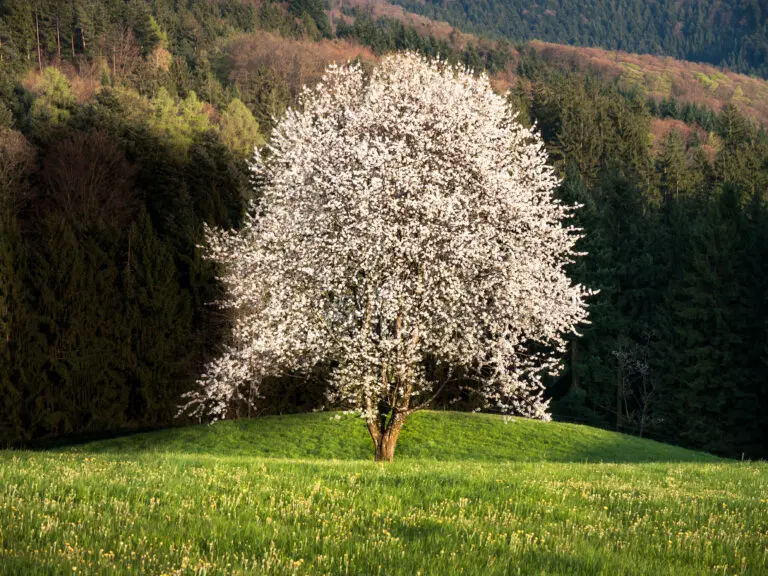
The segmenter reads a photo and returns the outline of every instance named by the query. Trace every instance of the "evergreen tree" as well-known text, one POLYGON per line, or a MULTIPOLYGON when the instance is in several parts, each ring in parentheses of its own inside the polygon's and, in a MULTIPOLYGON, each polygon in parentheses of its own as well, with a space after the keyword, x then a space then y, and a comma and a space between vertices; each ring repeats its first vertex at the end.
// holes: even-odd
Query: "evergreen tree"
POLYGON ((683 142, 678 132, 672 131, 666 136, 658 162, 657 171, 660 177, 659 190, 664 200, 677 199, 681 196, 687 196, 692 192, 694 181, 688 166, 683 142))
POLYGON ((674 281, 666 298, 664 327, 666 360, 662 382, 665 404, 660 410, 660 423, 667 434, 671 434, 686 443, 715 452, 735 456, 744 451, 754 454, 756 439, 759 447, 758 421, 754 408, 759 405, 748 367, 751 343, 745 340, 747 323, 754 313, 748 298, 750 278, 746 275, 748 263, 745 242, 745 222, 738 191, 727 186, 718 201, 706 204, 694 230, 692 240, 693 252, 680 277, 674 281))
POLYGON ((289 11, 297 17, 306 19, 313 23, 319 34, 325 37, 330 37, 332 33, 330 23, 324 9, 322 0, 290 0, 289 5, 289 11))

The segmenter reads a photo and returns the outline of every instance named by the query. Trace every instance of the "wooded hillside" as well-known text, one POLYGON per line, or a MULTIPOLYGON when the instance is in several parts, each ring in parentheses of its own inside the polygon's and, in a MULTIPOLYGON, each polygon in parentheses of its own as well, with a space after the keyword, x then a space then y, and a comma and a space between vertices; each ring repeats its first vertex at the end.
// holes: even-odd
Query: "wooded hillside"
MULTIPOLYGON (((563 183, 558 194, 566 201, 583 205, 575 223, 584 228, 586 258, 571 272, 578 281, 601 292, 591 300, 591 324, 571 344, 563 373, 547 382, 555 418, 600 425, 732 456, 768 456, 768 267, 768 135, 746 112, 760 119, 763 85, 705 73, 720 85, 713 90, 701 79, 698 95, 716 94, 717 100, 686 100, 690 74, 685 64, 674 63, 670 91, 642 90, 646 76, 631 82, 638 57, 618 57, 599 71, 591 61, 572 63, 571 49, 539 44, 517 46, 454 35, 438 35, 394 17, 375 18, 364 12, 325 12, 320 1, 266 2, 185 0, 30 2, 10 0, 0 6, 0 440, 4 444, 64 435, 173 424, 180 395, 192 387, 202 366, 227 339, 229 320, 206 304, 219 297, 217 271, 199 256, 202 225, 239 226, 247 199, 259 199, 246 165, 254 146, 268 140, 274 123, 302 89, 319 78, 327 62, 359 58, 369 67, 387 51, 409 49, 490 73, 523 123, 536 123, 563 183), (729 105, 717 96, 725 85, 734 86, 729 105), (750 109, 736 95, 738 84, 750 109)), ((295 378, 268 382, 263 412, 303 411, 325 404, 321 383, 309 388, 295 378)), ((471 387, 460 384, 462 397, 456 408, 475 408, 471 387)))
POLYGON ((622 0, 607 2, 600 0, 548 0, 544 2, 530 2, 516 0, 392 0, 408 10, 435 20, 446 21, 466 32, 518 42, 534 39, 563 44, 599 47, 611 50, 669 56, 680 59, 726 66, 733 70, 766 77, 768 73, 768 39, 766 27, 768 4, 765 0, 735 0, 728 2, 697 0, 682 2, 674 0, 622 0))

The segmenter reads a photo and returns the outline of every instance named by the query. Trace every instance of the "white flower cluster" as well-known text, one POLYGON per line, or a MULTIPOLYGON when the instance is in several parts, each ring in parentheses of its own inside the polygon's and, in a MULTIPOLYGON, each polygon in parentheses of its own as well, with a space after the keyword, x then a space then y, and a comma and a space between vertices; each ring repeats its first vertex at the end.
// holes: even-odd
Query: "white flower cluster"
POLYGON ((360 412, 369 423, 391 409, 403 415, 427 405, 442 383, 426 377, 425 358, 461 369, 463 377, 474 375, 487 402, 506 413, 547 419, 547 403, 542 397, 541 373, 556 368, 565 335, 587 319, 586 289, 569 281, 563 267, 574 258, 578 231, 567 225, 570 208, 553 199, 557 183, 539 136, 515 122, 502 97, 494 93, 486 79, 407 53, 387 58, 367 76, 360 66, 330 67, 320 85, 304 91, 299 103, 279 123, 256 171, 264 183, 263 196, 244 227, 236 231, 207 230, 207 256, 222 264, 223 280, 235 319, 233 345, 208 367, 180 410, 190 414, 226 417, 229 404, 268 375, 309 370, 321 364, 332 367, 332 399, 360 412))

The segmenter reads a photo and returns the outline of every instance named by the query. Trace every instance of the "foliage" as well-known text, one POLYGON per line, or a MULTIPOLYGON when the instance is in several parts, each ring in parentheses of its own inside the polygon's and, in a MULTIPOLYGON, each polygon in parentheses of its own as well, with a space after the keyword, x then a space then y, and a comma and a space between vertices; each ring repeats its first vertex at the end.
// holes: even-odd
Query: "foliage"
POLYGON ((416 51, 428 57, 443 59, 452 64, 459 63, 476 72, 486 71, 490 74, 504 71, 512 64, 513 58, 511 47, 506 42, 472 42, 461 48, 450 40, 420 33, 415 27, 405 24, 399 20, 383 17, 374 19, 364 12, 355 12, 356 17, 352 23, 348 24, 342 19, 337 23, 336 35, 341 38, 350 38, 370 47, 378 54, 396 51, 416 51))
POLYGON ((440 0, 392 0, 412 12, 440 21, 446 21, 466 31, 518 42, 531 39, 639 53, 662 54, 685 60, 707 62, 766 77, 768 73, 766 56, 768 45, 765 34, 767 7, 763 0, 736 0, 726 3, 699 1, 684 3, 668 0, 649 3, 642 0, 619 0, 615 2, 558 0, 535 4, 518 0, 458 0, 447 2, 440 0))
POLYGON ((305 30, 311 34, 309 35, 317 40, 319 36, 328 37, 332 35, 331 25, 324 10, 324 2, 321 0, 290 0, 289 5, 289 12, 300 18, 305 25, 305 30), (314 33, 309 31, 314 29, 314 33))
POLYGON ((711 65, 698 62, 688 62, 650 54, 630 54, 593 47, 589 48, 532 41, 526 46, 549 66, 569 70, 579 70, 616 83, 627 94, 632 93, 648 98, 651 111, 660 118, 675 118, 700 125, 708 131, 713 131, 716 113, 727 104, 734 104, 742 114, 764 124, 768 121, 768 82, 762 78, 737 73, 732 70, 722 70, 711 65), (710 76, 718 76, 718 88, 710 91, 701 79, 710 76))
MULTIPOLYGON (((198 252, 202 224, 239 228, 246 200, 258 199, 263 181, 253 190, 243 157, 255 133, 240 141, 240 127, 254 127, 242 108, 234 133, 226 129, 235 97, 248 108, 265 140, 304 88, 319 81, 328 63, 359 59, 366 72, 387 51, 407 49, 490 74, 495 90, 513 89, 507 100, 525 126, 537 126, 562 185, 556 193, 569 204, 583 204, 572 222, 585 231, 577 249, 589 252, 568 271, 578 282, 601 291, 590 301, 591 324, 569 340, 562 371, 545 379, 554 417, 586 422, 735 456, 768 456, 766 353, 768 137, 758 123, 768 118, 768 82, 731 71, 758 69, 722 55, 743 49, 743 32, 754 27, 760 6, 693 3, 676 4, 668 14, 715 14, 714 20, 688 21, 648 50, 657 53, 717 44, 723 30, 737 32, 725 51, 696 55, 697 60, 729 63, 729 70, 662 57, 539 42, 517 45, 475 37, 385 3, 330 3, 336 38, 309 39, 319 4, 230 0, 118 0, 66 2, 7 0, 0 3, 0 398, 0 442, 171 423, 179 395, 192 387, 197 373, 228 333, 231 319, 207 304, 221 297, 216 268, 198 252), (717 20, 741 13, 739 21, 717 20)), ((263 381, 258 412, 241 403, 233 411, 240 416, 310 410, 326 403, 326 367, 318 367, 309 383, 297 374, 263 381)), ((574 25, 567 42, 592 44, 588 38, 635 38, 636 23, 625 0, 574 25), (598 29, 613 9, 625 11, 598 29)), ((537 36, 559 35, 570 20, 565 1, 526 7, 519 21, 494 18, 493 25, 516 27, 535 17, 537 36)), ((485 403, 476 383, 459 373, 432 402, 435 407, 475 411, 485 403)), ((426 3, 419 10, 458 11, 466 2, 426 3)), ((479 22, 493 3, 473 2, 470 19, 479 22)), ((429 377, 441 378, 438 359, 430 358, 424 369, 429 377)), ((652 43, 657 29, 642 33, 652 43)), ((595 2, 578 8, 594 12, 595 2)))
POLYGON ((103 90, 94 101, 82 107, 71 101, 68 119, 60 119, 53 132, 50 118, 34 125, 41 160, 34 163, 34 149, 20 136, 4 135, 3 144, 3 198, 14 200, 0 227, 0 250, 3 254, 0 325, 5 339, 0 355, 4 401, 0 409, 0 437, 3 443, 24 441, 45 436, 103 431, 120 427, 156 426, 170 421, 179 396, 190 387, 207 347, 218 332, 203 304, 217 296, 214 271, 194 254, 201 222, 231 226, 239 221, 247 177, 240 158, 220 143, 194 93, 178 103, 166 93, 150 101, 129 89, 103 90))
POLYGON ((254 154, 254 147, 264 145, 265 141, 259 131, 259 125, 247 107, 238 99, 233 99, 221 117, 219 124, 222 142, 226 145, 235 153, 247 158, 254 154))
POLYGON ((74 225, 83 227, 130 224, 138 210, 139 200, 132 186, 135 170, 126 158, 118 143, 102 131, 87 134, 77 133, 58 144, 43 161, 42 177, 53 209, 74 225), (84 157, 82 150, 90 151, 88 157, 84 157))
POLYGON ((172 146, 180 153, 186 153, 196 136, 206 131, 209 127, 209 118, 202 110, 202 104, 194 92, 190 92, 186 98, 177 102, 173 99, 165 89, 161 89, 152 101, 152 113, 149 118, 148 127, 158 138, 172 146))
POLYGON ((71 92, 71 88, 65 76, 58 69, 48 66, 43 73, 38 95, 34 101, 31 113, 34 124, 55 126, 67 121, 70 115, 70 110, 74 104, 74 99, 71 92))
POLYGON ((4 103, 0 102, 0 129, 5 128, 10 128, 13 126, 14 120, 12 112, 4 103))
POLYGON ((760 415, 765 406, 765 260, 761 250, 766 210, 766 138, 730 105, 715 119, 719 132, 719 152, 713 154, 705 144, 670 133, 664 139, 652 166, 647 136, 647 116, 634 99, 599 87, 590 79, 539 71, 527 105, 566 178, 559 192, 566 201, 585 204, 576 221, 587 233, 579 246, 589 254, 572 270, 577 281, 601 289, 589 308, 592 323, 584 329, 584 338, 572 344, 569 371, 549 383, 556 415, 592 423, 607 418, 618 428, 734 456, 764 456, 766 431, 760 415), (637 358, 643 358, 643 371, 631 367, 637 358), (572 403, 581 397, 581 406, 572 403))

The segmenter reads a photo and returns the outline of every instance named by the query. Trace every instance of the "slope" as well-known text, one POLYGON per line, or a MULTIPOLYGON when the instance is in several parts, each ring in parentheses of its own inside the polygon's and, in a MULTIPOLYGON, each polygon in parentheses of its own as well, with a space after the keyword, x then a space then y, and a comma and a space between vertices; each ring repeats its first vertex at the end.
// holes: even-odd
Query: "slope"
MULTIPOLYGON (((655 461, 708 462, 720 460, 710 455, 648 440, 581 425, 552 422, 548 423, 518 418, 506 420, 499 416, 483 414, 426 411, 413 414, 406 423, 397 446, 396 459, 499 462, 514 461, 587 462, 651 462, 655 461)), ((319 412, 305 415, 272 416, 249 420, 221 421, 211 425, 191 426, 125 436, 68 448, 74 452, 129 454, 153 452, 309 459, 331 459, 348 460, 372 458, 372 445, 363 422, 357 417, 336 412, 319 412)))
POLYGON ((768 46, 764 29, 768 4, 763 0, 734 0, 727 2, 660 0, 617 0, 609 2, 602 0, 550 0, 546 2, 528 2, 520 0, 392 0, 408 10, 433 19, 443 20, 467 32, 519 42, 534 39, 584 46, 597 46, 608 49, 640 53, 660 54, 688 60, 706 62, 765 77, 768 72, 765 57, 768 46))
POLYGON ((0 451, 0 574, 402 574, 644 574, 765 573, 766 477, 766 464, 719 461, 705 455, 579 426, 517 420, 507 423, 492 415, 424 412, 414 417, 404 432, 401 457, 389 465, 351 459, 367 457, 365 433, 360 420, 334 413, 276 417, 177 429, 94 443, 63 451, 33 452, 0 451), (692 462, 584 463, 570 460, 696 460, 692 462), (448 456, 464 461, 442 462, 435 459, 448 456))
MULTIPOLYGON (((572 38, 560 38, 550 34, 533 32, 518 36, 491 34, 497 38, 512 38, 520 43, 515 50, 507 41, 502 47, 509 55, 509 64, 506 69, 495 73, 492 78, 495 87, 502 91, 514 86, 521 77, 516 65, 520 60, 520 50, 530 50, 552 68, 596 76, 607 82, 616 83, 624 90, 635 91, 657 102, 672 100, 679 104, 692 104, 718 112, 726 104, 734 104, 744 116, 768 125, 768 80, 736 71, 748 68, 730 65, 730 69, 715 66, 729 63, 663 50, 649 50, 620 43, 577 42, 572 38)), ((482 53, 498 44, 486 38, 487 28, 457 24, 457 17, 450 18, 451 10, 457 10, 463 2, 442 3, 444 11, 433 3, 377 0, 345 0, 343 11, 337 8, 330 11, 331 20, 351 19, 351 15, 367 17, 383 22, 395 20, 415 30, 421 35, 447 41, 460 50, 472 45, 482 53), (444 19, 457 25, 456 29, 444 19)), ((515 2, 497 2, 501 11, 497 20, 503 24, 507 8, 515 2)), ((485 2, 468 13, 477 14, 494 2, 485 2)), ((525 5, 534 12, 538 7, 525 5)))

